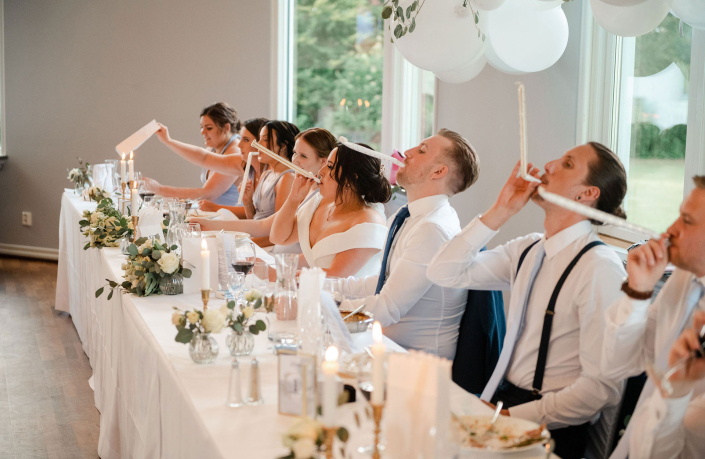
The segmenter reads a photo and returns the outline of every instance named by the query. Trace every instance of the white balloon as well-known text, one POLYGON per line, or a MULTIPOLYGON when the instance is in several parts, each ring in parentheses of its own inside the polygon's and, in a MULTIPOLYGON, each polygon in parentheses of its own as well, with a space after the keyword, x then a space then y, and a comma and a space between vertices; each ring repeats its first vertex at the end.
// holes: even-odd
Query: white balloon
POLYGON ((510 4, 506 4, 501 8, 489 13, 487 20, 487 33, 494 51, 501 62, 513 69, 526 72, 536 72, 541 71, 555 64, 562 55, 567 45, 569 34, 568 22, 562 8, 556 8, 546 11, 533 11, 514 7, 510 4))
MULTIPOLYGON (((408 61, 419 68, 431 71, 446 71, 456 69, 469 63, 484 51, 485 44, 479 36, 477 26, 484 31, 486 13, 482 12, 478 15, 480 19, 476 27, 473 15, 469 14, 464 17, 460 17, 456 14, 455 7, 459 5, 457 0, 435 0, 432 5, 422 9, 416 18, 416 26, 415 30, 398 39, 394 39, 395 46, 408 61)), ((407 6, 411 4, 413 0, 403 0, 398 4, 405 12, 407 6)), ((396 26, 396 22, 391 22, 392 31, 396 26)))
POLYGON ((609 4, 609 5, 625 7, 639 5, 649 0, 601 0, 605 3, 609 4))
POLYGON ((473 2, 479 10, 488 11, 494 10, 500 7, 506 0, 473 0, 473 2))
POLYGON ((488 37, 487 47, 485 51, 485 55, 487 58, 489 64, 496 69, 504 73, 515 75, 519 75, 527 73, 527 72, 520 71, 511 67, 501 60, 497 55, 492 45, 491 37, 488 37))
POLYGON ((474 61, 458 69, 444 72, 436 72, 435 75, 442 81, 455 84, 462 83, 469 81, 476 77, 485 67, 487 63, 487 58, 483 53, 474 61))
POLYGON ((666 0, 647 0, 640 4, 631 6, 616 6, 608 4, 603 0, 590 0, 592 10, 593 14, 599 25, 609 32, 619 36, 634 37, 642 35, 649 32, 659 25, 667 15, 669 11, 669 6, 666 0))
POLYGON ((520 8, 538 11, 543 11, 553 9, 561 6, 564 2, 564 0, 511 0, 512 5, 520 8))
POLYGON ((705 30, 705 1, 701 0, 669 0, 671 9, 673 10, 674 15, 694 28, 705 30))

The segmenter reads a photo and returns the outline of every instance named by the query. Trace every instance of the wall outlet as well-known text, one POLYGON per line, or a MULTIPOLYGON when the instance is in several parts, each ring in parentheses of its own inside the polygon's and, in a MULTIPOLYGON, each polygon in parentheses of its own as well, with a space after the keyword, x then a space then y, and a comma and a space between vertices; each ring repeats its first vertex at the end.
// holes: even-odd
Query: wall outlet
POLYGON ((22 212, 22 224, 25 226, 32 226, 32 213, 30 212, 22 212))

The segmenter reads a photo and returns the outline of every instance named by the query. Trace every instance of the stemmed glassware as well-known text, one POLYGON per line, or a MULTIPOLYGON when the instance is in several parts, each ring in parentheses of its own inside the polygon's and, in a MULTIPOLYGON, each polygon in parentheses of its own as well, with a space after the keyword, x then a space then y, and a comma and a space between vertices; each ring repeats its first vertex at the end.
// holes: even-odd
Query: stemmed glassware
POLYGON ((253 268, 256 260, 256 251, 254 243, 248 239, 236 239, 232 245, 230 253, 230 259, 231 265, 236 272, 242 273, 245 275, 249 274, 253 268))

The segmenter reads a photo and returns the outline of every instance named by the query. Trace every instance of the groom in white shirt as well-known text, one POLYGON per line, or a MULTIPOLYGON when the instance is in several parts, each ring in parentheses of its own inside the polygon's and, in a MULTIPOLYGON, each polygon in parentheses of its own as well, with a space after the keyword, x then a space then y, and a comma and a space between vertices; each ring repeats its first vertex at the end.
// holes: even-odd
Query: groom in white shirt
POLYGON ((449 203, 449 197, 467 189, 477 180, 479 173, 479 159, 466 139, 452 131, 442 128, 437 134, 422 141, 420 145, 405 152, 405 166, 397 172, 397 181, 406 191, 409 203, 388 220, 389 232, 385 247, 380 274, 367 277, 340 279, 342 294, 363 298, 353 301, 351 307, 364 303, 366 307, 382 325, 384 334, 405 348, 425 351, 452 360, 455 354, 459 326, 466 304, 467 290, 453 288, 444 288, 434 284, 426 276, 427 265, 440 247, 460 231, 458 216, 449 203))
MULTIPOLYGON (((628 277, 622 287, 627 295, 606 310, 606 327, 603 347, 602 372, 609 377, 622 379, 642 373, 651 362, 658 372, 666 372, 671 347, 683 330, 691 326, 693 314, 698 310, 705 311, 705 176, 695 176, 694 180, 696 187, 682 203, 679 217, 659 240, 652 240, 629 252, 627 264, 628 277), (676 266, 675 270, 651 304, 650 298, 669 261, 676 266)), ((656 391, 651 380, 645 385, 625 434, 612 455, 612 459, 637 458, 705 458, 705 381, 701 380, 692 387, 692 392, 669 398, 656 391)))
MULTIPOLYGON (((527 181, 518 176, 518 163, 494 204, 485 214, 477 217, 436 255, 429 266, 428 275, 431 280, 442 286, 480 290, 511 290, 504 344, 495 369, 481 396, 484 402, 504 403, 503 413, 547 425, 556 442, 556 454, 564 459, 582 458, 587 444, 589 424, 597 420, 602 410, 619 402, 621 383, 604 377, 600 371, 604 310, 620 296, 619 286, 624 276, 622 264, 616 253, 602 243, 586 218, 544 201, 536 193, 537 183, 527 181), (545 211, 544 234, 536 233, 521 237, 488 251, 480 252, 506 222, 526 205, 531 198, 545 211)), ((546 164, 541 181, 546 190, 614 215, 622 215, 620 207, 626 192, 626 174, 615 154, 600 144, 591 142, 568 151, 559 159, 546 164)), ((532 175, 538 178, 538 169, 528 165, 532 175)))

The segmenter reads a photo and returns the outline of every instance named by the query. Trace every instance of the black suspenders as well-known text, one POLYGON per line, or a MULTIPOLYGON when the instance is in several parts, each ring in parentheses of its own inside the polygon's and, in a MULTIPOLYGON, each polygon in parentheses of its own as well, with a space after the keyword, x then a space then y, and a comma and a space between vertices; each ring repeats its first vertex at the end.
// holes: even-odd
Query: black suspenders
MULTIPOLYGON (((540 397, 543 381, 551 333, 553 318, 557 299, 562 288, 568 276, 583 255, 596 246, 605 245, 602 241, 593 241, 585 246, 575 257, 567 267, 558 282, 553 292, 546 310, 543 325, 538 357, 532 388, 532 392, 535 396, 540 397)), ((540 241, 535 241, 521 254, 517 269, 517 274, 529 250, 540 241)))

